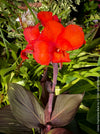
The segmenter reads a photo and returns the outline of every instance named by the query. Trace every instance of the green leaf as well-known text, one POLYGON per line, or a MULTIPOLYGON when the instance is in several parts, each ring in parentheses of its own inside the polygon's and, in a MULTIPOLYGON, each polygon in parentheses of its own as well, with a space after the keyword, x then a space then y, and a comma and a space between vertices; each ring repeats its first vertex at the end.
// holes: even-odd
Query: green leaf
POLYGON ((97 133, 93 130, 87 126, 81 123, 79 123, 81 129, 88 134, 99 134, 97 133))
POLYGON ((42 92, 42 88, 40 83, 41 82, 37 81, 36 80, 35 85, 39 90, 39 99, 41 99, 42 92))
POLYGON ((4 108, 0 109, 0 132, 7 134, 19 134, 17 133, 24 134, 32 134, 32 130, 26 127, 18 122, 13 115, 11 111, 10 106, 5 106, 4 108))
POLYGON ((77 0, 75 1, 77 5, 80 5, 80 0, 77 0))
POLYGON ((71 134, 73 133, 67 130, 68 129, 60 128, 56 128, 51 130, 46 134, 71 134))
POLYGON ((69 83, 64 86, 60 91, 60 93, 62 93, 70 88, 76 84, 80 79, 81 78, 78 78, 69 83))
POLYGON ((63 94, 58 96, 57 97, 54 108, 51 118, 51 121, 52 125, 57 127, 61 126, 65 126, 65 125, 69 124, 70 120, 71 122, 73 118, 76 113, 81 102, 83 98, 83 94, 69 94, 71 95, 67 94, 63 94))
POLYGON ((9 98, 12 111, 16 119, 21 123, 30 128, 35 128, 39 127, 40 124, 44 124, 44 111, 42 107, 41 107, 39 103, 33 95, 32 93, 27 90, 26 90, 20 85, 13 83, 9 85, 8 94, 9 98))
MULTIPOLYGON (((86 95, 84 98, 84 100, 88 100, 97 99, 97 94, 88 94, 90 95, 86 95)), ((100 96, 99 97, 100 99, 100 96)))
POLYGON ((96 46, 100 44, 100 38, 98 38, 96 39, 89 42, 87 42, 89 43, 85 45, 83 49, 83 51, 88 51, 86 52, 93 50, 96 46))
POLYGON ((100 66, 100 56, 98 59, 98 66, 100 66))
POLYGON ((38 67, 37 67, 34 73, 34 75, 38 74, 45 66, 46 65, 42 65, 38 67))
MULTIPOLYGON (((69 90, 71 93, 75 93, 75 94, 79 93, 83 93, 85 91, 86 92, 96 90, 96 88, 89 83, 89 82, 85 80, 81 80, 76 83, 76 84, 69 88, 69 90)), ((94 82, 95 86, 97 83, 95 80, 94 82)))
POLYGON ((87 121, 88 121, 93 124, 96 124, 97 122, 97 101, 95 101, 92 105, 90 109, 87 114, 87 121))

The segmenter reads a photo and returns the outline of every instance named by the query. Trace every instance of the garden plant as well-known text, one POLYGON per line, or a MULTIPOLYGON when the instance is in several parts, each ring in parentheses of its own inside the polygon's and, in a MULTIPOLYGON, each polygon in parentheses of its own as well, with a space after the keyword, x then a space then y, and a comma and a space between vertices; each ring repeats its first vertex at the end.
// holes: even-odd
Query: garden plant
POLYGON ((50 0, 52 1, 42 0, 39 1, 35 0, 1 0, 0 15, 0 134, 16 134, 21 133, 32 134, 99 134, 99 88, 100 80, 99 82, 100 70, 100 23, 99 0, 74 0, 76 1, 70 0, 69 1, 63 0, 50 0))

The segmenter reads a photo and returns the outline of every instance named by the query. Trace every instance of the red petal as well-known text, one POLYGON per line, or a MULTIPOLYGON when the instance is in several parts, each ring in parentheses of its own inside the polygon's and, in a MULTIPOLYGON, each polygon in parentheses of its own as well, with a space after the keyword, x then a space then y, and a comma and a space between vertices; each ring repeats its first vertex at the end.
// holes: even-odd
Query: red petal
POLYGON ((60 49, 61 50, 66 51, 64 50, 68 51, 72 49, 72 47, 69 41, 68 41, 62 37, 62 33, 60 36, 58 36, 56 43, 56 48, 60 49))
POLYGON ((38 26, 40 25, 38 23, 37 25, 28 27, 24 29, 24 35, 27 42, 30 42, 36 40, 40 34, 38 26))
POLYGON ((68 41, 69 41, 72 46, 72 49, 69 50, 72 50, 77 49, 83 45, 84 43, 84 33, 81 27, 77 25, 71 25, 73 24, 69 25, 64 29, 66 30, 62 33, 62 37, 68 41))
POLYGON ((28 44, 25 49, 21 51, 21 57, 23 60, 28 59, 27 55, 28 53, 33 54, 34 46, 34 42, 33 42, 29 44, 28 44))
POLYGON ((49 48, 49 44, 47 42, 39 40, 40 41, 36 41, 34 45, 34 54, 33 55, 35 60, 42 65, 48 65, 50 61, 50 57, 49 48))
POLYGON ((28 45, 27 43, 26 49, 29 50, 34 50, 34 44, 36 40, 35 41, 31 41, 28 45))
POLYGON ((25 49, 21 51, 21 58, 24 60, 28 59, 26 51, 26 49, 25 49))
POLYGON ((61 22, 61 19, 60 21, 57 15, 54 15, 53 18, 53 20, 60 22, 61 22))
POLYGON ((37 15, 39 20, 40 20, 43 26, 45 26, 48 21, 53 20, 60 22, 62 21, 60 20, 59 19, 57 15, 55 15, 53 16, 52 12, 48 11, 40 11, 37 15))
POLYGON ((56 40, 58 36, 64 29, 63 25, 56 21, 52 20, 47 23, 46 24, 46 25, 43 30, 40 36, 40 39, 47 41, 56 42, 56 40))
POLYGON ((44 25, 45 27, 45 25, 48 21, 52 20, 52 12, 48 11, 42 11, 37 14, 39 20, 41 21, 42 25, 44 25))
POLYGON ((69 53, 63 52, 54 52, 53 58, 52 61, 53 63, 57 63, 66 62, 70 62, 71 61, 69 57, 69 53))

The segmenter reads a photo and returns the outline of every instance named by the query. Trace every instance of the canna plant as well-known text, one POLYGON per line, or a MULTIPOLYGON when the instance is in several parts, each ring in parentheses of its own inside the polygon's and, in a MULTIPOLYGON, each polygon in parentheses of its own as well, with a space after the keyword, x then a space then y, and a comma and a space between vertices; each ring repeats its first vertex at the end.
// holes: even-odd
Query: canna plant
POLYGON ((58 65, 59 62, 59 66, 61 70, 63 63, 64 62, 69 62, 70 65, 70 56, 69 52, 73 50, 78 49, 84 44, 85 44, 84 33, 81 27, 75 24, 71 24, 65 27, 61 24, 61 20, 55 15, 53 15, 53 13, 49 11, 42 11, 37 14, 37 17, 40 22, 33 26, 29 26, 25 28, 24 29, 24 35, 25 39, 28 43, 25 49, 24 48, 21 52, 22 64, 27 59, 29 59, 28 54, 32 54, 37 63, 48 66, 50 64, 52 64, 53 68, 53 81, 49 80, 48 81, 47 70, 47 66, 44 71, 43 78, 41 79, 42 93, 40 103, 38 100, 32 93, 20 85, 13 83, 9 84, 8 93, 10 104, 11 109, 15 118, 16 118, 18 122, 29 128, 40 128, 41 134, 71 134, 73 133, 69 131, 63 128, 62 128, 70 123, 74 117, 76 113, 83 98, 84 94, 63 94, 55 95, 55 87, 57 83, 58 65))

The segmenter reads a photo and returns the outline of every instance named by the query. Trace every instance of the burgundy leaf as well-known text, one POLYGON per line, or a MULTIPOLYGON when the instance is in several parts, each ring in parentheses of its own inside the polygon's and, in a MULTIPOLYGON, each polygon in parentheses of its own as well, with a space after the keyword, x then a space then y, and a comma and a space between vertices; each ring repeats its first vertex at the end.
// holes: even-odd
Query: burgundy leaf
POLYGON ((0 109, 0 132, 7 134, 19 134, 17 133, 22 134, 32 134, 32 129, 28 128, 25 126, 21 124, 16 120, 11 111, 10 106, 5 106, 5 107, 0 109))
POLYGON ((63 128, 56 128, 51 130, 46 134, 73 134, 73 133, 63 128))
POLYGON ((70 123, 72 120, 77 111, 80 104, 82 100, 84 95, 82 94, 69 94, 71 95, 67 94, 63 94, 58 96, 57 97, 54 108, 51 118, 51 122, 53 126, 59 127, 60 126, 64 126, 70 123))
POLYGON ((18 121, 26 126, 30 128, 36 128, 42 125, 39 124, 44 124, 44 110, 40 105, 39 103, 33 95, 32 93, 25 89, 20 85, 13 83, 11 84, 10 85, 8 91, 9 101, 10 99, 10 104, 13 114, 18 121))

